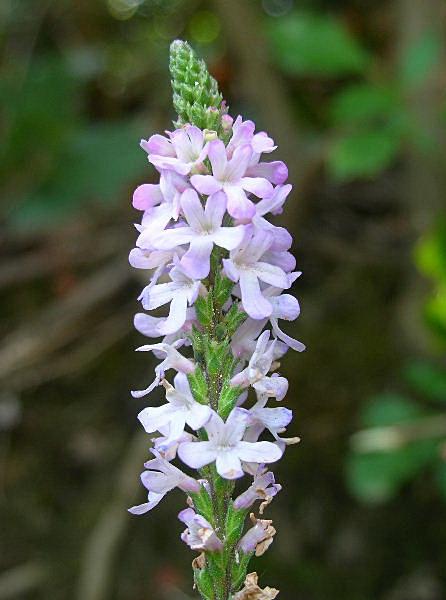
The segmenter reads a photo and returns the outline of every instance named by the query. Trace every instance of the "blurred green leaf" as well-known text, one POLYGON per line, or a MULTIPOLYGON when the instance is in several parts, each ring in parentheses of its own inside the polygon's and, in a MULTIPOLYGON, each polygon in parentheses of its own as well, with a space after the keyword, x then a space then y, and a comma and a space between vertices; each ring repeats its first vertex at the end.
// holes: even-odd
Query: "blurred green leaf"
POLYGON ((52 174, 37 192, 25 198, 11 216, 12 223, 19 227, 39 226, 62 219, 89 203, 100 203, 105 204, 118 201, 125 186, 144 171, 146 163, 145 157, 138 144, 142 125, 132 122, 122 122, 98 124, 82 129, 71 137, 52 174))
POLYGON ((272 44, 273 55, 277 63, 284 71, 293 75, 313 75, 333 77, 363 72, 369 62, 368 54, 349 32, 341 21, 332 16, 301 12, 295 12, 284 17, 272 20, 269 25, 269 33, 272 44))
POLYGON ((429 31, 424 34, 417 42, 410 47, 403 58, 401 68, 401 77, 403 85, 409 87, 416 87, 422 84, 431 73, 433 68, 437 66, 440 60, 442 43, 440 37, 435 32, 429 31))
POLYGON ((372 427, 381 427, 414 421, 427 413, 419 405, 402 395, 394 393, 382 393, 372 398, 368 404, 364 407, 360 417, 362 426, 367 428, 372 427))
POLYGON ((418 244, 415 250, 415 261, 418 268, 424 275, 446 282, 446 222, 441 222, 436 226, 435 230, 423 238, 418 244))
POLYGON ((361 500, 374 503, 383 502, 390 499, 397 493, 401 486, 409 481, 436 456, 438 443, 433 440, 423 440, 391 452, 379 452, 363 454, 351 454, 347 462, 347 484, 351 492, 361 500))
POLYGON ((391 127, 383 127, 379 129, 352 132, 345 135, 333 143, 328 156, 328 166, 332 176, 339 180, 352 179, 360 177, 370 177, 375 175, 385 168, 389 167, 396 157, 400 149, 401 135, 398 129, 391 127))
POLYGON ((382 121, 387 121, 390 115, 401 109, 399 95, 395 90, 389 87, 379 86, 367 83, 362 83, 350 86, 343 90, 334 98, 331 108, 331 117, 334 125, 369 124, 377 120, 382 121))
MULTIPOLYGON (((348 486, 351 492, 361 500, 372 502, 382 502, 389 499, 396 494, 402 485, 412 479, 425 465, 430 463, 437 454, 438 441, 428 439, 410 443, 403 447, 391 451, 371 452, 366 453, 352 452, 347 461, 346 473, 348 486)), ((427 414, 424 409, 404 396, 397 394, 382 394, 377 396, 365 407, 361 416, 361 424, 366 428, 384 427, 413 422, 427 414)))
POLYGON ((2 148, 7 160, 1 165, 8 172, 12 169, 28 164, 30 156, 41 154, 49 155, 60 148, 69 134, 79 123, 76 113, 79 94, 78 82, 73 77, 66 65, 60 57, 44 56, 32 63, 22 84, 20 71, 10 70, 0 82, 0 101, 4 110, 6 134, 2 148))
POLYGON ((424 361, 416 361, 407 366, 404 371, 404 375, 406 379, 415 389, 429 398, 441 402, 446 403, 446 370, 424 361))
POLYGON ((426 301, 424 308, 424 315, 428 326, 438 335, 446 341, 446 284, 442 284, 437 287, 433 296, 426 301))

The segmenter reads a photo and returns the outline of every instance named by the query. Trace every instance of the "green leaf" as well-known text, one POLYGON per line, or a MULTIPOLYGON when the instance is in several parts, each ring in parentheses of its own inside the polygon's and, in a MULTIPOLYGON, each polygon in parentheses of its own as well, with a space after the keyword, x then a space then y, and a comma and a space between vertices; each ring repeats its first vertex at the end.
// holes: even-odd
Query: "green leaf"
POLYGON ((115 203, 123 198, 123 194, 128 194, 126 189, 144 170, 146 162, 138 146, 138 139, 141 125, 133 122, 119 122, 117 123, 103 123, 89 126, 74 134, 67 140, 65 150, 61 154, 52 174, 36 192, 22 199, 17 208, 11 215, 11 223, 21 228, 42 226, 65 219, 89 204, 96 203, 107 205, 115 203))
POLYGON ((401 68, 401 78, 403 85, 411 88, 419 86, 431 75, 433 69, 439 65, 441 54, 442 42, 439 35, 432 31, 428 31, 421 36, 419 40, 410 47, 403 58, 401 68))
POLYGON ((397 92, 393 88, 365 83, 350 86, 341 91, 334 99, 331 106, 331 116, 332 120, 335 125, 368 125, 377 121, 386 121, 397 111, 401 109, 401 101, 397 92))
POLYGON ((240 538, 243 531, 247 512, 246 510, 234 510, 232 500, 228 507, 226 519, 225 530, 225 540, 229 547, 231 547, 238 542, 240 538))
POLYGON ((334 177, 339 180, 352 179, 360 177, 371 177, 390 166, 395 159, 400 149, 401 135, 399 131, 389 127, 384 127, 379 130, 359 131, 344 135, 333 144, 329 152, 328 161, 329 170, 334 177))
POLYGON ((424 275, 446 283, 446 222, 442 219, 437 225, 434 230, 421 239, 417 245, 415 251, 415 261, 418 268, 424 275))
POLYGON ((348 489, 359 499, 367 502, 378 503, 391 499, 399 490, 401 486, 409 481, 424 467, 435 459, 438 451, 438 443, 434 440, 424 440, 392 452, 379 452, 364 454, 353 454, 348 458, 346 472, 348 489))
POLYGON ((208 393, 208 389, 205 377, 201 369, 198 365, 194 372, 188 375, 188 379, 193 396, 196 401, 202 404, 209 404, 208 393))
POLYGON ((405 368, 403 373, 406 379, 415 389, 429 398, 446 404, 446 371, 445 369, 424 361, 414 361, 405 368))
MULTIPOLYGON (((396 494, 402 485, 410 480, 427 464, 434 460, 438 451, 438 440, 428 439, 411 443, 401 448, 389 451, 362 453, 351 453, 348 459, 346 469, 347 484, 351 492, 361 500, 376 503, 386 501, 396 494)), ((371 429, 381 427, 413 422, 424 416, 426 412, 423 408, 400 394, 382 394, 375 397, 370 404, 365 407, 361 416, 361 421, 364 426, 371 429)))
POLYGON ((387 426, 414 421, 426 414, 426 411, 417 404, 413 402, 405 396, 394 393, 383 393, 372 398, 371 400, 364 408, 361 415, 361 423, 366 428, 387 426))
POLYGON ((278 65, 286 72, 292 75, 311 75, 331 77, 335 77, 363 72, 369 62, 369 57, 366 51, 349 32, 341 21, 332 16, 300 11, 272 21, 269 25, 269 36, 271 40, 273 55, 278 65))

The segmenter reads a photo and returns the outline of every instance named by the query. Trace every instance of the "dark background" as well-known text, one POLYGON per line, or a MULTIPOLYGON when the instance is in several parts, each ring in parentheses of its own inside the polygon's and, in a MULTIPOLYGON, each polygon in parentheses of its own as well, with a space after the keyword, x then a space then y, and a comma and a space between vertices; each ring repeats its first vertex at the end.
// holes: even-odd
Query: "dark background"
POLYGON ((446 598, 445 444, 446 236, 441 214, 445 206, 445 135, 446 109, 445 4, 439 0, 213 0, 5 0, 0 4, 1 44, 0 287, 1 292, 0 405, 0 599, 61 600, 186 600, 191 597, 191 553, 179 539, 182 526, 175 518, 185 501, 179 492, 172 493, 154 512, 139 518, 128 515, 125 508, 144 499, 138 477, 150 443, 134 419, 144 403, 131 398, 128 390, 145 388, 153 368, 150 356, 133 353, 145 341, 131 326, 144 276, 131 270, 126 259, 137 235, 131 224, 139 218, 129 203, 135 185, 155 180, 155 173, 138 147, 139 139, 170 127, 172 118, 168 70, 168 45, 176 37, 190 40, 217 79, 235 117, 239 112, 268 131, 280 146, 273 158, 288 161, 294 191, 279 222, 293 231, 298 267, 305 273, 293 288, 302 305, 302 317, 285 329, 308 345, 306 354, 287 354, 280 371, 291 380, 287 404, 296 414, 291 435, 301 435, 302 444, 290 448, 276 473, 284 488, 268 511, 279 532, 272 548, 255 566, 263 584, 281 588, 283 600, 441 600, 446 598), (373 425, 367 453, 363 439, 353 433, 373 425))

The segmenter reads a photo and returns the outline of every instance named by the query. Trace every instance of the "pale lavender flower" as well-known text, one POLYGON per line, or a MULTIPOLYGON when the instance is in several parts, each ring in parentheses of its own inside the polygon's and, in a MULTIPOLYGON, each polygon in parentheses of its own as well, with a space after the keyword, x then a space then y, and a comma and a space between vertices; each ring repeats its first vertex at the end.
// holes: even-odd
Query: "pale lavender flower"
POLYGON ((179 353, 176 348, 182 343, 182 340, 178 340, 174 344, 170 345, 166 343, 161 343, 150 345, 145 345, 137 348, 137 351, 156 351, 166 355, 163 361, 155 367, 155 378, 148 388, 138 391, 132 391, 131 393, 133 397, 138 398, 142 397, 150 393, 155 387, 159 385, 164 376, 165 372, 170 369, 174 369, 184 374, 192 373, 195 369, 195 364, 190 360, 179 353))
POLYGON ((181 195, 186 189, 190 187, 188 180, 175 172, 166 170, 162 171, 159 185, 163 200, 160 204, 149 208, 144 211, 141 225, 135 225, 140 233, 137 239, 136 246, 145 249, 154 249, 151 240, 153 235, 164 229, 171 219, 177 220, 180 213, 180 201, 181 195))
POLYGON ((258 156, 262 153, 269 153, 273 151, 278 147, 274 145, 274 141, 264 132, 259 132, 255 135, 255 123, 250 120, 243 121, 242 117, 239 115, 234 122, 232 126, 232 135, 227 146, 228 157, 232 157, 233 153, 237 148, 249 144, 258 161, 258 156))
POLYGON ((257 441, 263 431, 267 429, 278 442, 280 440, 279 434, 284 432, 292 419, 292 411, 284 407, 270 408, 266 406, 268 399, 267 394, 258 394, 258 400, 249 410, 251 417, 250 424, 245 433, 244 439, 248 441, 257 441))
POLYGON ((153 438, 152 437, 153 449, 159 453, 161 457, 170 462, 176 458, 179 445, 184 442, 194 441, 195 437, 192 434, 185 432, 177 439, 173 441, 169 441, 170 427, 160 427, 159 432, 163 435, 153 438))
POLYGON ((246 509, 250 507, 258 500, 269 502, 283 487, 279 484, 275 484, 275 478, 273 473, 260 466, 251 485, 247 490, 237 497, 234 503, 234 509, 239 510, 246 509))
POLYGON ((227 275, 233 282, 239 282, 243 306, 248 315, 254 319, 262 319, 271 315, 273 310, 272 305, 262 292, 260 281, 282 289, 288 289, 291 284, 287 275, 282 268, 271 264, 265 260, 265 254, 273 243, 273 235, 269 231, 258 230, 250 239, 247 235, 241 246, 230 253, 230 259, 223 259, 224 269, 227 275))
MULTIPOLYGON (((167 319, 164 317, 156 317, 143 313, 137 313, 134 318, 134 326, 139 332, 148 337, 157 337, 162 336, 165 328, 165 323, 167 319)), ((192 326, 196 321, 196 314, 194 306, 187 308, 186 315, 186 319, 183 325, 176 331, 166 336, 163 341, 167 343, 171 344, 178 339, 183 338, 192 331, 192 326)), ((190 343, 190 341, 185 339, 185 343, 190 343)))
POLYGON ((191 477, 185 474, 179 469, 166 460, 157 452, 153 450, 152 451, 156 458, 147 461, 144 465, 147 470, 141 474, 141 480, 144 486, 149 491, 148 502, 131 508, 128 511, 134 514, 142 514, 149 511, 157 505, 167 493, 177 487, 187 493, 198 493, 201 488, 200 483, 191 477))
POLYGON ((188 276, 194 279, 204 279, 210 272, 210 257, 214 244, 231 251, 240 244, 244 236, 244 226, 223 227, 222 223, 226 210, 226 197, 221 191, 209 196, 204 209, 196 192, 190 188, 182 194, 181 201, 181 207, 188 225, 160 231, 158 235, 154 235, 151 241, 155 247, 161 250, 172 250, 181 245, 189 244, 189 248, 180 261, 181 267, 188 276))
POLYGON ((228 160, 225 146, 221 140, 213 140, 209 145, 208 155, 212 166, 212 175, 192 175, 191 180, 192 185, 202 194, 211 195, 221 190, 227 195, 227 210, 232 217, 247 222, 255 215, 255 204, 247 197, 246 192, 252 193, 260 198, 269 197, 273 191, 272 185, 267 179, 259 177, 246 177, 245 173, 252 156, 252 148, 248 145, 240 146, 236 148, 232 157, 228 160))
POLYGON ((171 169, 181 175, 186 175, 196 168, 200 168, 207 154, 207 144, 205 140, 204 132, 195 126, 188 125, 183 128, 178 129, 171 133, 169 133, 170 139, 157 135, 151 136, 148 141, 142 140, 141 145, 149 154, 149 160, 159 171, 171 169))
POLYGON ((171 281, 154 285, 150 285, 146 287, 140 297, 142 300, 143 307, 147 310, 151 310, 170 303, 169 315, 165 321, 158 326, 159 335, 166 335, 174 333, 183 327, 187 319, 187 308, 194 303, 200 291, 203 287, 200 281, 189 277, 184 271, 181 266, 178 264, 171 269, 169 274, 171 281))
POLYGON ((138 414, 138 418, 147 433, 152 433, 164 427, 169 426, 169 434, 165 442, 165 447, 168 447, 174 442, 180 438, 184 432, 186 424, 195 430, 200 429, 209 419, 211 415, 211 410, 209 406, 198 403, 193 397, 190 388, 187 377, 184 373, 177 373, 174 379, 174 386, 170 385, 166 380, 162 382, 166 390, 166 398, 168 403, 159 407, 148 407, 144 409, 138 414))
POLYGON ((160 501, 164 498, 165 494, 159 494, 155 492, 148 492, 148 501, 139 505, 136 505, 128 509, 128 512, 135 515, 141 515, 147 513, 158 505, 160 501))
POLYGON ((223 550, 223 544, 216 534, 211 524, 202 516, 198 514, 191 508, 187 508, 180 512, 178 517, 188 528, 182 533, 181 538, 192 550, 215 552, 219 552, 223 550))
POLYGON ((249 412, 241 408, 234 408, 225 423, 218 414, 214 412, 210 420, 206 423, 205 428, 208 435, 208 441, 184 443, 179 446, 178 454, 182 461, 190 467, 198 469, 215 461, 217 472, 226 479, 236 479, 243 475, 241 461, 261 463, 271 463, 279 460, 282 455, 281 451, 274 443, 263 441, 252 444, 242 440, 250 419, 249 412))
POLYGON ((277 375, 269 376, 267 375, 271 370, 273 366, 275 346, 277 342, 274 339, 270 344, 270 331, 264 331, 258 339, 256 348, 246 368, 232 378, 230 383, 234 386, 238 386, 244 388, 250 386, 254 387, 258 392, 264 394, 268 397, 274 397, 281 401, 285 395, 288 388, 288 383, 286 378, 277 375))

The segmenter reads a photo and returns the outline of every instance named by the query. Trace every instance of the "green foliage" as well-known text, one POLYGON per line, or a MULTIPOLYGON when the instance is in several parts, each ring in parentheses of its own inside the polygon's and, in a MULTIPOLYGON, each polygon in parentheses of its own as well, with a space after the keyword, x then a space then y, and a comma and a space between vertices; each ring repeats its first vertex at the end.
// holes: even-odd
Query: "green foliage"
POLYGON ((38 226, 66 218, 70 216, 88 203, 94 202, 106 205, 118 201, 129 182, 143 172, 145 165, 144 157, 138 148, 137 140, 141 125, 134 122, 97 124, 80 129, 67 139, 48 178, 33 192, 23 198, 11 215, 11 222, 20 227, 38 226))
POLYGON ((351 492, 358 498, 366 502, 377 503, 386 501, 395 496, 403 485, 410 481, 425 467, 433 464, 438 460, 439 452, 438 435, 417 437, 405 439, 400 427, 409 425, 415 428, 423 423, 423 419, 431 414, 420 405, 401 395, 395 394, 383 394, 373 399, 365 408, 361 416, 361 424, 367 429, 354 437, 355 443, 346 463, 347 484, 351 492), (378 447, 374 450, 370 448, 371 444, 378 447))
POLYGON ((333 16, 300 11, 276 20, 270 23, 269 32, 273 51, 277 64, 286 72, 293 75, 310 75, 326 77, 337 77, 352 74, 362 73, 369 63, 369 58, 368 54, 349 32, 342 22, 333 16))
POLYGON ((58 56, 48 55, 40 57, 31 64, 22 84, 19 73, 10 71, 0 84, 0 99, 5 107, 6 131, 2 149, 6 156, 2 163, 0 176, 19 182, 18 190, 7 195, 15 199, 8 211, 11 225, 19 227, 41 227, 68 218, 88 204, 97 203, 108 205, 118 199, 128 184, 144 170, 146 162, 138 146, 141 128, 141 123, 126 119, 113 122, 87 122, 81 116, 83 97, 83 80, 73 72, 68 63, 58 56))
POLYGON ((425 303, 424 310, 425 321, 430 328, 443 342, 446 341, 446 221, 440 220, 433 231, 429 232, 418 244, 415 250, 415 262, 418 268, 421 272, 432 280, 433 284, 433 290, 430 296, 425 303))
POLYGON ((209 404, 208 393, 208 388, 205 376, 200 366, 197 366, 194 372, 188 375, 188 380, 190 385, 191 391, 196 401, 202 404, 209 404))
POLYGON ((418 361, 410 363, 405 369, 404 373, 406 380, 412 385, 414 389, 432 400, 442 403, 446 403, 446 370, 430 363, 426 361, 418 361))
POLYGON ((244 527, 247 511, 243 510, 234 510, 232 501, 228 507, 225 526, 225 538, 226 542, 229 546, 233 546, 240 538, 242 534, 244 527))
POLYGON ((242 394, 243 390, 237 387, 234 387, 229 384, 229 382, 224 382, 221 390, 219 400, 218 407, 218 411, 220 415, 225 420, 229 414, 236 404, 238 397, 242 394))
POLYGON ((330 150, 328 162, 329 169, 333 177, 343 180, 358 177, 371 177, 390 165, 397 155, 400 147, 400 136, 391 128, 383 128, 379 131, 374 130, 366 131, 357 131, 346 135, 334 142, 330 150))
POLYGON ((422 84, 430 75, 435 67, 438 66, 441 56, 442 41, 436 33, 432 31, 426 31, 407 51, 403 57, 401 68, 401 81, 404 87, 409 88, 413 88, 422 84))
POLYGON ((363 83, 349 86, 334 98, 331 108, 331 119, 337 129, 336 138, 329 151, 328 164, 331 173, 337 179, 345 179, 374 176, 393 162, 398 154, 403 136, 407 128, 399 91, 391 87, 363 83))
POLYGON ((218 130, 220 125, 222 96, 219 91, 217 82, 209 73, 203 60, 197 58, 194 52, 188 43, 180 40, 176 40, 171 44, 170 55, 170 69, 172 81, 174 107, 178 115, 178 124, 191 123, 203 128, 218 130))
POLYGON ((196 511, 200 514, 211 523, 213 523, 214 519, 212 503, 211 499, 207 491, 203 485, 199 493, 191 493, 190 495, 193 501, 196 511))
POLYGON ((347 462, 347 481, 350 491, 361 500, 374 503, 386 501, 392 498, 399 490, 402 485, 410 481, 424 467, 432 461, 436 454, 436 444, 431 440, 424 440, 390 452, 380 452, 352 455, 347 462))

